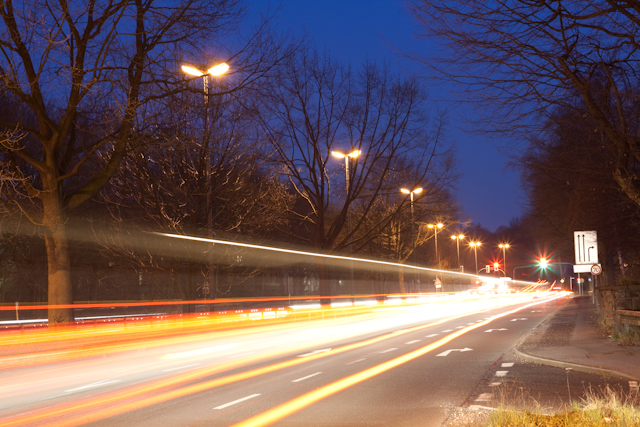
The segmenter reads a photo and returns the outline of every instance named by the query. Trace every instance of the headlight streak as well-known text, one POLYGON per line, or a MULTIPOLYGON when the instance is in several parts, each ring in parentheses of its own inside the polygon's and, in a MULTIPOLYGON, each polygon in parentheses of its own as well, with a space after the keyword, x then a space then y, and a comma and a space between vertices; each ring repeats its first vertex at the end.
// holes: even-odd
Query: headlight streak
POLYGON ((433 343, 416 350, 329 384, 284 403, 276 407, 231 426, 232 427, 257 427, 268 426, 334 394, 426 354, 450 342, 456 338, 490 323, 495 320, 520 311, 549 301, 559 297, 547 300, 529 304, 522 307, 493 316, 486 320, 461 329, 446 336, 433 343))
POLYGON ((491 307, 470 313, 464 313, 456 316, 390 333, 371 339, 333 349, 329 352, 319 353, 303 358, 298 358, 233 375, 182 387, 176 388, 205 377, 243 366, 250 362, 258 362, 274 356, 290 353, 292 348, 279 352, 272 352, 268 354, 247 359, 199 369, 134 386, 128 389, 121 389, 76 401, 34 411, 27 414, 16 415, 0 421, 0 427, 20 425, 24 423, 46 422, 53 418, 74 414, 72 418, 41 424, 48 426, 58 426, 62 423, 66 426, 74 426, 121 414, 130 411, 217 387, 294 366, 325 357, 373 344, 403 334, 434 326, 445 322, 497 308, 491 307), (90 410, 89 414, 75 415, 90 410), (147 396, 152 393, 160 393, 154 396, 147 396), (130 400, 146 396, 138 400, 130 400))
MULTIPOLYGON (((301 321, 297 316, 309 316, 309 319, 364 314, 378 311, 378 306, 368 305, 335 309, 305 310, 302 306, 291 310, 289 315, 254 320, 242 314, 233 314, 241 310, 233 310, 227 315, 210 317, 197 315, 173 317, 167 316, 159 321, 136 323, 115 323, 100 325, 78 325, 58 328, 51 330, 46 329, 27 332, 19 335, 7 334, 0 341, 0 353, 6 353, 0 356, 0 372, 15 368, 82 359, 133 350, 144 344, 146 348, 162 346, 171 343, 170 338, 180 340, 185 334, 201 334, 205 332, 236 331, 260 325, 290 324, 301 321), (40 346, 31 353, 24 353, 23 348, 32 348, 36 345, 40 346), (243 325, 237 322, 248 322, 243 325)), ((430 304, 447 304, 466 300, 466 298, 451 298, 439 299, 424 298, 420 300, 430 304)), ((387 301, 403 307, 408 303, 399 297, 387 301)))
MULTIPOLYGON (((174 234, 168 233, 152 232, 151 234, 186 240, 246 248, 282 253, 307 256, 311 257, 359 262, 407 269, 437 273, 443 273, 475 279, 482 278, 482 276, 466 273, 456 272, 412 265, 385 261, 326 254, 288 249, 230 241, 192 236, 174 234)), ((512 283, 516 282, 529 284, 530 282, 515 280, 511 280, 512 283)))

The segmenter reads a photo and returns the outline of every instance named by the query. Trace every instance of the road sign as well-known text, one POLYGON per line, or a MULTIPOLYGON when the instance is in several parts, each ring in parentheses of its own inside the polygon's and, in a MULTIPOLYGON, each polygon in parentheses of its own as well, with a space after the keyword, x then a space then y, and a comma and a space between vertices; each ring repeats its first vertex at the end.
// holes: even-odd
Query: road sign
POLYGON ((437 276, 435 280, 434 283, 435 281, 435 286, 436 288, 440 288, 442 287, 442 283, 440 279, 437 276))
POLYGON ((597 264, 595 264, 591 266, 590 270, 591 274, 595 275, 599 275, 602 271, 601 266, 597 264))
POLYGON ((597 231, 575 231, 574 234, 575 260, 575 265, 591 265, 599 263, 598 256, 597 231))

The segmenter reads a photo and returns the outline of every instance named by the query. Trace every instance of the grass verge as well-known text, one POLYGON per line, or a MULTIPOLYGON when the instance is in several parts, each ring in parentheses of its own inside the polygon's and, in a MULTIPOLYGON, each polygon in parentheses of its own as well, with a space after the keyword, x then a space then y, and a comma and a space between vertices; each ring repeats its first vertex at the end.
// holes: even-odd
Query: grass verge
POLYGON ((637 391, 624 396, 608 388, 599 393, 591 391, 587 393, 586 397, 579 402, 573 402, 565 411, 547 415, 540 406, 531 409, 519 410, 505 406, 501 406, 488 415, 486 427, 599 427, 603 426, 612 427, 640 427, 640 399, 637 391))

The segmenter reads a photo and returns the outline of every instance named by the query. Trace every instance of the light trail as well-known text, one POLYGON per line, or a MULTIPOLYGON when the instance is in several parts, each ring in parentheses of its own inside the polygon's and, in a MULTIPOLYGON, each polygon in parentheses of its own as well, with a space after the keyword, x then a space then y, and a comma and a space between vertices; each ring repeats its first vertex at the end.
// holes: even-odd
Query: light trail
MULTIPOLYGON (((437 273, 442 273, 476 279, 483 277, 467 273, 456 272, 412 265, 378 260, 351 257, 338 255, 326 254, 267 246, 207 238, 167 233, 152 232, 156 235, 186 240, 238 247, 248 248, 280 253, 299 255, 318 258, 337 260, 361 262, 363 263, 387 266, 437 273)), ((513 281, 517 283, 522 281, 513 281)))
POLYGON ((262 375, 369 345, 404 334, 497 308, 494 306, 471 313, 464 313, 426 324, 404 329, 352 344, 333 349, 328 352, 319 353, 303 358, 297 358, 237 374, 186 386, 188 382, 199 381, 204 377, 209 376, 240 367, 250 362, 260 361, 272 356, 291 352, 291 348, 278 352, 274 352, 241 361, 231 362, 211 367, 206 367, 125 389, 116 390, 76 401, 34 411, 27 414, 13 416, 0 421, 0 427, 18 426, 25 423, 44 422, 46 426, 58 426, 61 422, 58 417, 74 415, 70 418, 64 419, 64 426, 74 426, 110 417, 191 394, 209 390, 213 388, 262 375), (59 419, 54 422, 46 422, 52 419, 59 419))
POLYGON ((533 306, 548 302, 549 299, 531 304, 493 316, 486 320, 464 328, 450 334, 433 343, 421 348, 344 378, 305 394, 269 410, 234 425, 231 427, 261 427, 270 425, 299 411, 317 402, 343 390, 424 355, 475 329, 485 326, 495 320, 533 306))

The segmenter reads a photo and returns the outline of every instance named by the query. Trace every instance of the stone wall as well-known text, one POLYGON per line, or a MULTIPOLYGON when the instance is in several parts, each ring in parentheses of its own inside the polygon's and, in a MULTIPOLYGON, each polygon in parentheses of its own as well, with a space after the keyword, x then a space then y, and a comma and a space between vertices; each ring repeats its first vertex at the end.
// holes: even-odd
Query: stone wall
POLYGON ((627 316, 621 316, 617 310, 623 310, 640 311, 640 285, 632 284, 634 285, 628 285, 601 287, 597 289, 598 302, 597 307, 600 316, 607 326, 612 327, 615 332, 627 332, 630 330, 635 330, 640 331, 640 327, 625 321, 627 316))

